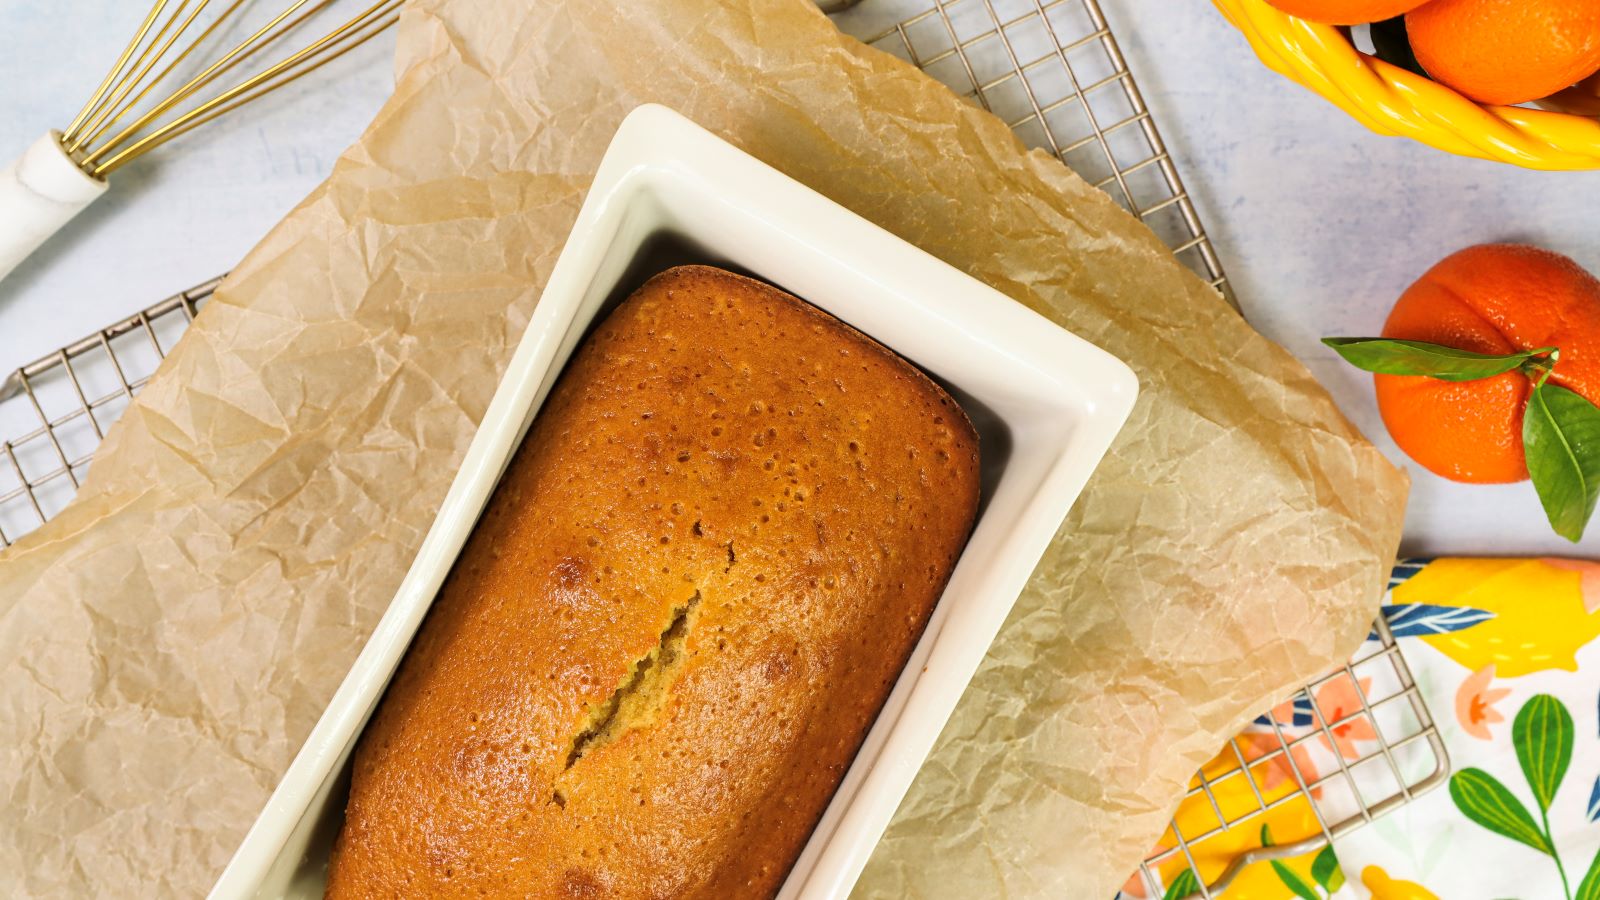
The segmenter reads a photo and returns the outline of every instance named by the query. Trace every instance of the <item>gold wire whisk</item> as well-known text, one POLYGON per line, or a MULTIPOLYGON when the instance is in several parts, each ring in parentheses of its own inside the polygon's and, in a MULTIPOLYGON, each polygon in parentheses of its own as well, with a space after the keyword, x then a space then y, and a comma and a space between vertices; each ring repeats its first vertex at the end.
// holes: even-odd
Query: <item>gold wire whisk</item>
MULTIPOLYGON (((363 0, 359 12, 341 22, 328 11, 342 0, 277 0, 288 4, 259 27, 241 23, 268 0, 156 0, 129 41, 82 108, 63 131, 42 135, 15 161, 0 171, 0 279, 107 189, 107 176, 161 145, 284 86, 338 58, 398 22, 403 0, 363 0), (319 18, 339 23, 308 42, 284 40, 319 18), (229 47, 229 25, 250 33, 229 47), (272 55, 264 52, 275 47, 285 48, 272 55), (203 17, 214 5, 221 10, 203 17)), ((357 8, 357 0, 350 0, 346 8, 357 8)))
POLYGON ((297 0, 170 93, 114 131, 182 62, 193 54, 248 1, 234 0, 152 77, 148 77, 212 0, 157 0, 134 36, 90 98, 62 134, 63 146, 85 171, 98 179, 166 142, 305 75, 335 59, 397 22, 402 0, 379 0, 311 43, 182 112, 174 111, 233 69, 302 26, 339 0, 297 0))

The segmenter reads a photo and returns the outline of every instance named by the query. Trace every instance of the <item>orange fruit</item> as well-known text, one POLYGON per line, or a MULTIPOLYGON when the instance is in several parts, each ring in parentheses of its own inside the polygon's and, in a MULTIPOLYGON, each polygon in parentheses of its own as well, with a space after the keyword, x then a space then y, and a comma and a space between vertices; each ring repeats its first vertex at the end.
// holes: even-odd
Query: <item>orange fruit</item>
POLYGON ((1600 116, 1600 74, 1596 74, 1565 90, 1546 99, 1541 105, 1560 111, 1590 116, 1600 116))
POLYGON ((1310 21, 1338 25, 1350 25, 1381 21, 1406 13, 1422 4, 1427 0, 1268 0, 1269 4, 1291 15, 1310 21))
MULTIPOLYGON (((1525 245, 1493 244, 1471 247, 1443 259, 1406 290, 1394 306, 1383 328, 1382 337, 1435 343, 1478 353, 1503 354, 1549 346, 1561 349, 1551 380, 1594 402, 1600 399, 1600 282, 1573 261, 1557 253, 1525 245)), ((1386 428, 1404 453, 1429 470, 1451 480, 1479 483, 1510 483, 1528 478, 1522 443, 1522 416, 1532 386, 1528 377, 1515 370, 1487 379, 1454 383, 1420 376, 1374 375, 1377 401, 1386 428)))
POLYGON ((1600 69, 1600 3, 1595 0, 1433 0, 1406 15, 1407 33, 1417 60, 1432 78, 1479 102, 1506 105, 1543 98, 1579 82, 1600 69))

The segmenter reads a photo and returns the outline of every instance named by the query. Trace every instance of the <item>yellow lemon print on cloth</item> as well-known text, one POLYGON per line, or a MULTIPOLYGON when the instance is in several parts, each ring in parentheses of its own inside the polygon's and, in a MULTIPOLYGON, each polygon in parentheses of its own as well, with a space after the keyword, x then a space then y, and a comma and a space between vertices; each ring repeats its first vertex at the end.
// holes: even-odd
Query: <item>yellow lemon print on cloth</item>
POLYGON ((1364 868, 1361 875, 1362 883, 1371 893, 1372 900, 1441 900, 1437 895, 1425 888, 1412 882, 1393 879, 1380 867, 1374 865, 1364 868))
POLYGON ((1427 635, 1419 638, 1474 673, 1493 663, 1497 678, 1509 678, 1554 669, 1577 671, 1576 651, 1600 635, 1600 609, 1587 609, 1581 587, 1582 573, 1538 560, 1490 559, 1439 559, 1425 566, 1418 574, 1393 589, 1391 603, 1469 607, 1491 613, 1494 617, 1458 631, 1427 635))
MULTIPOLYGON (((1215 831, 1189 847, 1202 876, 1211 884, 1237 857, 1262 846, 1261 827, 1267 826, 1276 844, 1288 844, 1321 834, 1309 800, 1301 794, 1225 831, 1219 831, 1217 813, 1202 793, 1187 796, 1174 817, 1187 841, 1215 831)), ((1224 751, 1201 768, 1223 816, 1234 822, 1242 818, 1246 811, 1260 808, 1253 790, 1232 751, 1224 751)), ((1282 756, 1256 762, 1258 755, 1269 747, 1265 734, 1260 747, 1246 743, 1245 756, 1251 763, 1251 775, 1266 804, 1299 792, 1282 756)), ((1280 900, 1292 896, 1271 867, 1263 863, 1245 868, 1226 891, 1227 900, 1280 900)), ((1164 883, 1168 885, 1188 866, 1181 853, 1158 867, 1164 883)), ((1315 851, 1287 861, 1286 865, 1309 884, 1313 882, 1310 870, 1315 851)), ((1176 847, 1176 839, 1169 828, 1157 847, 1176 847)), ((1144 896, 1136 884, 1130 883, 1130 896, 1144 896)))

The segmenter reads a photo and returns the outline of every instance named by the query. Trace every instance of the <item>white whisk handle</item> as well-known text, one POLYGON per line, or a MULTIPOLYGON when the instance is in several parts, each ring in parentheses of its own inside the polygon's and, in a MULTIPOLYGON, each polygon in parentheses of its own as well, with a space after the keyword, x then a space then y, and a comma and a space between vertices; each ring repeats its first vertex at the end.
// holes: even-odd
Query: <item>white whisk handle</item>
POLYGON ((107 189, 107 182, 93 178, 75 164, 61 145, 59 132, 53 131, 39 138, 16 160, 0 172, 0 280, 8 274, 38 247, 107 189))

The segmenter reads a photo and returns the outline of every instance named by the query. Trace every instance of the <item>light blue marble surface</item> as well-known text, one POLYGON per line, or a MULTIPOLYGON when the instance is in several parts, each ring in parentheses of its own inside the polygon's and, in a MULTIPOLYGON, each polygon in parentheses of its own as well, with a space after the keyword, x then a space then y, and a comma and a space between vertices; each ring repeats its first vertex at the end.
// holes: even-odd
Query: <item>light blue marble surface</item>
MULTIPOLYGON (((1404 463, 1379 423, 1368 378, 1343 365, 1317 342, 1320 335, 1375 333, 1396 296, 1433 261, 1467 244, 1495 240, 1528 240, 1567 253, 1599 272, 1600 174, 1550 174, 1455 158, 1409 142, 1373 136, 1323 101, 1260 67, 1246 44, 1204 0, 1103 0, 1108 15, 1214 239, 1248 317, 1258 328, 1305 360, 1356 424, 1395 460, 1404 463)), ((10 278, 0 282, 0 373, 160 297, 225 270, 326 175, 338 153, 359 134, 390 88, 390 39, 379 39, 284 93, 210 126, 157 158, 123 170, 107 196, 10 278)), ((49 127, 60 127, 91 90, 146 7, 135 0, 80 0, 69 7, 49 0, 0 0, 0 114, 0 156, 9 158, 49 127)), ((1414 478, 1405 549, 1411 553, 1555 553, 1573 549, 1549 533, 1530 486, 1476 487, 1453 485, 1410 466, 1414 478)), ((1600 525, 1582 549, 1600 550, 1600 525)))
MULTIPOLYGON (((1369 376, 1350 368, 1319 343, 1320 336, 1376 334, 1398 294, 1437 260, 1467 245, 1491 241, 1526 241, 1568 254, 1592 271, 1600 272, 1600 173, 1542 173, 1448 155, 1404 139, 1376 137, 1324 100, 1264 68, 1244 41, 1205 0, 1103 0, 1107 14, 1207 223, 1247 316, 1255 326, 1306 362, 1352 420, 1396 462, 1409 463, 1390 441, 1378 417, 1369 376)), ((1406 552, 1429 554, 1588 553, 1600 552, 1600 522, 1578 548, 1551 534, 1530 485, 1456 486, 1408 463, 1413 485, 1407 521, 1406 552)))

